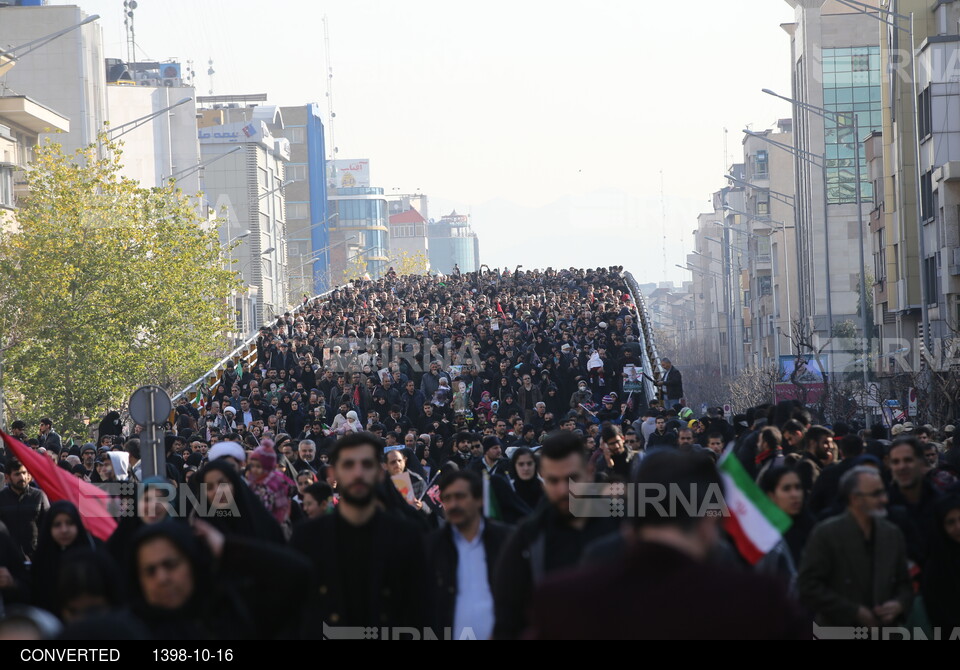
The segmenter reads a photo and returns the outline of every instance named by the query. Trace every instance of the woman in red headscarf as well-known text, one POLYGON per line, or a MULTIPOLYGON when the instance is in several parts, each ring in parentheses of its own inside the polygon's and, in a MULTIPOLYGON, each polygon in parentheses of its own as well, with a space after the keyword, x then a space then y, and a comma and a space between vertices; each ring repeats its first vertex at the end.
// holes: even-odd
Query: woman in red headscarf
POLYGON ((259 447, 252 452, 248 458, 248 466, 246 477, 251 489, 270 513, 282 526, 286 526, 290 513, 291 498, 290 493, 295 487, 294 482, 277 469, 277 455, 271 440, 265 438, 259 447))

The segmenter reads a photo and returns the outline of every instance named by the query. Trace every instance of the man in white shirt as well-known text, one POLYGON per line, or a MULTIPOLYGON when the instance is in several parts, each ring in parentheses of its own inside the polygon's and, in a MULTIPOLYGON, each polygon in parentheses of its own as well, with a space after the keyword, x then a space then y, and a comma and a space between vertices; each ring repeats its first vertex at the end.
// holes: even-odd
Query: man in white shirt
POLYGON ((491 588, 492 574, 498 555, 508 536, 509 527, 483 517, 483 486, 479 474, 468 471, 453 471, 441 477, 438 484, 441 502, 448 524, 427 537, 427 554, 431 562, 431 626, 439 638, 449 628, 451 639, 490 639, 494 622, 494 606, 491 588))

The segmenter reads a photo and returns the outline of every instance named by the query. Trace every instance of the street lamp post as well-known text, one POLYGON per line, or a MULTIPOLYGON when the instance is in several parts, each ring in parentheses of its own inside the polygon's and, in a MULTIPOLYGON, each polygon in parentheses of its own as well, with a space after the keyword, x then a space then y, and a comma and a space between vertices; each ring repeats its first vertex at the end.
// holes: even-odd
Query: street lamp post
POLYGON ((177 102, 162 109, 129 122, 114 127, 107 130, 106 134, 109 140, 114 140, 124 135, 157 118, 163 114, 192 101, 192 97, 185 97, 177 102))
POLYGON ((88 17, 79 23, 60 30, 17 46, 5 51, 0 48, 0 76, 2 76, 15 66, 18 59, 27 55, 66 34, 95 21, 99 20, 100 16, 95 14, 88 17))
MULTIPOLYGON (((851 111, 850 115, 853 121, 852 125, 854 136, 855 192, 855 200, 857 213, 859 238, 860 286, 860 303, 864 357, 864 363, 861 367, 864 387, 864 393, 869 386, 869 372, 866 363, 870 336, 866 290, 865 240, 862 195, 862 173, 860 159, 860 149, 865 147, 860 136, 859 117, 857 111, 851 111)), ((839 125, 848 115, 836 112, 780 95, 768 89, 763 89, 764 93, 784 100, 794 105, 818 115, 826 119, 831 118, 839 125)), ((871 420, 870 413, 864 408, 867 428, 870 428, 871 420)), ((826 181, 824 186, 826 194, 826 181)))

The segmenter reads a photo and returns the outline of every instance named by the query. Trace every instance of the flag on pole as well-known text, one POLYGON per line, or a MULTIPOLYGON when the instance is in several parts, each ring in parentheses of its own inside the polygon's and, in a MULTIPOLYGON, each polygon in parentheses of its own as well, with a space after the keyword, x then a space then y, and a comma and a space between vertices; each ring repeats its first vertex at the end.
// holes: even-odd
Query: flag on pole
POLYGON ((728 449, 719 463, 719 468, 724 484, 728 514, 724 519, 724 527, 733 539, 737 548, 743 557, 753 565, 757 563, 783 539, 783 534, 793 525, 790 517, 772 502, 767 497, 749 476, 736 456, 728 449))
POLYGON ((88 531, 98 538, 105 541, 111 536, 117 526, 117 522, 109 512, 107 506, 108 496, 104 491, 90 483, 82 481, 54 463, 49 458, 34 451, 23 443, 0 431, 6 450, 25 466, 39 486, 51 502, 67 500, 76 506, 88 531))
POLYGON ((491 485, 489 472, 483 472, 483 508, 485 517, 497 521, 502 521, 503 519, 498 499, 496 493, 491 485))

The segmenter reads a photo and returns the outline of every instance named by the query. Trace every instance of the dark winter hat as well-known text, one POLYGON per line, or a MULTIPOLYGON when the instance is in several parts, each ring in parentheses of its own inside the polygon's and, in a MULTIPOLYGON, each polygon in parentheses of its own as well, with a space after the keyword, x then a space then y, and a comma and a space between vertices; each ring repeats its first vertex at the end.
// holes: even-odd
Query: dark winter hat
POLYGON ((484 438, 482 442, 482 448, 484 455, 492 448, 496 446, 500 446, 502 450, 503 445, 500 439, 493 435, 489 435, 484 438))

